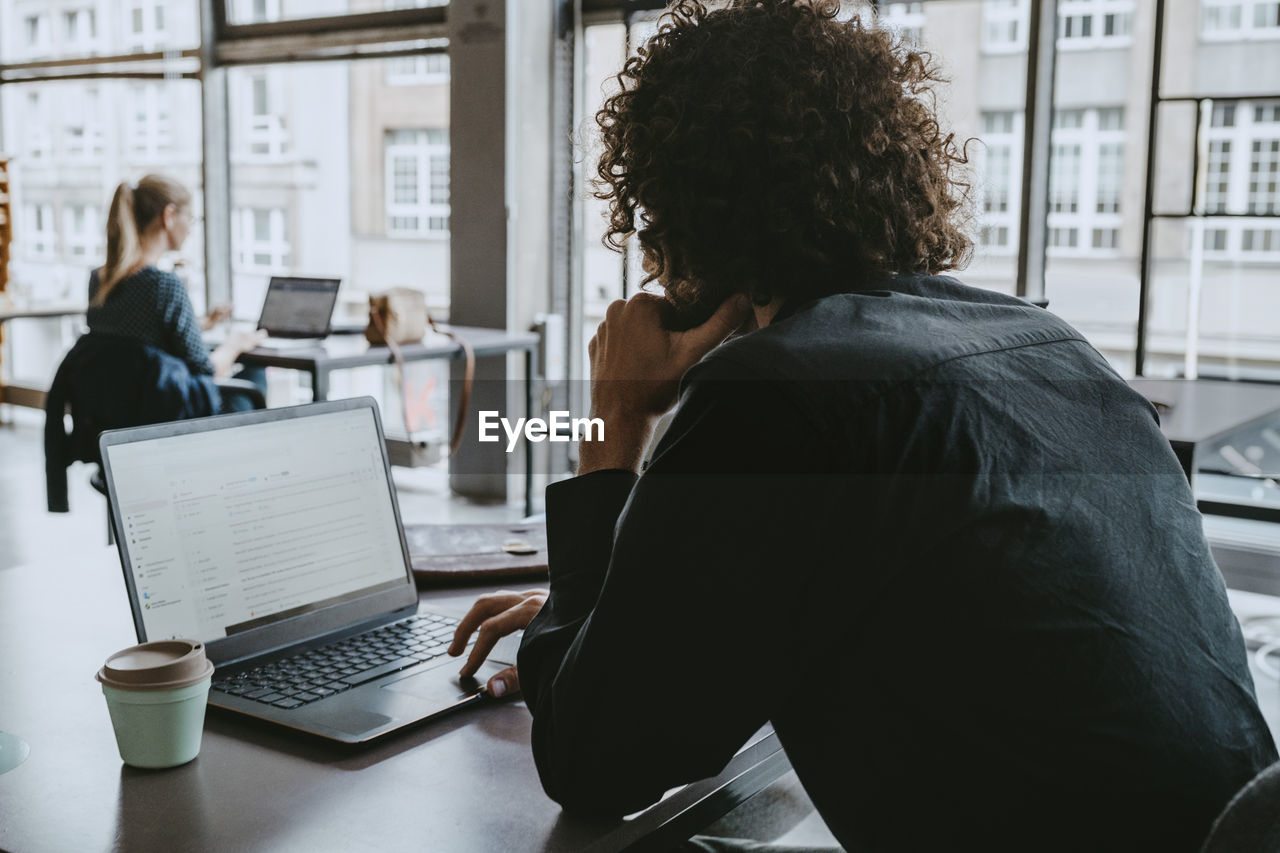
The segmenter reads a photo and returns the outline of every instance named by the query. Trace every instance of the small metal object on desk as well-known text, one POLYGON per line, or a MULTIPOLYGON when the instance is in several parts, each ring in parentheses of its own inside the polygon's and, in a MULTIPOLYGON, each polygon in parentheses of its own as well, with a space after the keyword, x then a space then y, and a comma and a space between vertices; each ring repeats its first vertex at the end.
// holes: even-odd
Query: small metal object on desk
POLYGON ((522 541, 511 541, 506 543, 502 546, 502 550, 508 554, 519 555, 529 555, 537 553, 538 549, 529 543, 522 541))

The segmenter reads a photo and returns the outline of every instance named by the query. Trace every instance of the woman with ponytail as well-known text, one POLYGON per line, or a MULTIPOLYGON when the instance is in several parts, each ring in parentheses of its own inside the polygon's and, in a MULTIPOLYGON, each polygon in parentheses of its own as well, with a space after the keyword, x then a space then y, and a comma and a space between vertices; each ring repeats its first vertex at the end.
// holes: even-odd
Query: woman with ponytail
POLYGON ((238 356, 261 342, 259 332, 234 333, 211 353, 201 338, 201 328, 184 285, 176 274, 158 269, 156 264, 165 253, 179 250, 189 233, 192 221, 191 194, 180 182, 160 175, 147 175, 135 184, 120 183, 112 199, 106 229, 106 263, 90 275, 87 321, 91 332, 136 338, 186 361, 192 373, 209 374, 219 378, 229 376, 238 356))

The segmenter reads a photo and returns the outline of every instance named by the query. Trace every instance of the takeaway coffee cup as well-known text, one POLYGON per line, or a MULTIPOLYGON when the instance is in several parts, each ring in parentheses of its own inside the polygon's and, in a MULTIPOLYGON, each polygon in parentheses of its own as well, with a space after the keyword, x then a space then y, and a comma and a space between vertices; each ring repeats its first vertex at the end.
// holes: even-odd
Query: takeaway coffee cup
POLYGON ((96 676, 102 686, 122 760, 129 765, 141 768, 162 768, 180 765, 195 759, 200 749, 207 698, 214 666, 207 658, 203 643, 189 640, 167 640, 140 644, 118 652, 109 657, 96 676))

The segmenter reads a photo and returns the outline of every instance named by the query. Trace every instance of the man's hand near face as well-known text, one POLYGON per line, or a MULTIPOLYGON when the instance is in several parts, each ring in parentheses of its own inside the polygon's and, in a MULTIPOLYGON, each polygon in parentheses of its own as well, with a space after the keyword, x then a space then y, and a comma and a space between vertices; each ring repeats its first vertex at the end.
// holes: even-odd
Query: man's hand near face
POLYGON ((675 405, 682 375, 751 317, 751 301, 742 295, 728 298, 704 324, 684 331, 670 331, 663 327, 664 298, 640 292, 627 301, 613 301, 590 343, 592 416, 604 421, 603 440, 580 442, 578 475, 606 469, 623 469, 638 472, 653 429, 659 417, 675 405))
MULTIPOLYGON (((662 327, 664 299, 648 293, 638 293, 629 300, 612 303, 590 344, 592 416, 604 420, 604 440, 580 442, 579 475, 605 469, 624 469, 638 472, 656 420, 676 403, 680 379, 687 370, 748 320, 752 311, 750 300, 742 295, 726 300, 706 323, 685 331, 673 332, 662 327)), ((472 634, 478 632, 476 644, 461 672, 462 676, 474 675, 499 639, 526 627, 539 612, 548 594, 544 589, 521 592, 503 591, 480 597, 460 623, 448 653, 460 656, 472 634)), ((519 691, 519 678, 515 667, 509 667, 491 678, 486 686, 494 697, 519 691)))

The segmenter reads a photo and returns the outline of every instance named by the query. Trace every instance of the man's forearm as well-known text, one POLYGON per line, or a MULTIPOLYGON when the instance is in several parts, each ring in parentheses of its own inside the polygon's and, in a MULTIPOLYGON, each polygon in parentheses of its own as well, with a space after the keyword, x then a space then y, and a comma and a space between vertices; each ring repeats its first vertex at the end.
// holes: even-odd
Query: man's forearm
POLYGON ((579 444, 579 463, 577 472, 579 476, 602 470, 616 469, 639 473, 643 462, 645 451, 653 434, 655 418, 632 415, 620 412, 598 415, 603 422, 602 437, 596 441, 583 440, 579 444))

